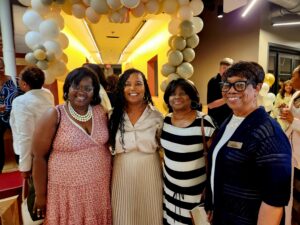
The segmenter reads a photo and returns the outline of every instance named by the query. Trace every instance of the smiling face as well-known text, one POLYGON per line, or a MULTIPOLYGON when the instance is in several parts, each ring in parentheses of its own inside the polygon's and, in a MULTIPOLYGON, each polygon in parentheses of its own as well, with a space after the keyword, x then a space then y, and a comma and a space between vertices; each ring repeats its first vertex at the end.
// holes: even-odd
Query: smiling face
POLYGON ((126 101, 128 105, 133 104, 140 104, 144 102, 145 91, 145 87, 143 79, 141 74, 137 73, 132 73, 128 78, 125 83, 124 90, 124 96, 126 101))
MULTIPOLYGON (((251 83, 247 83, 247 85, 244 91, 239 92, 234 89, 233 86, 226 92, 222 92, 223 97, 226 102, 236 116, 246 116, 256 109, 257 107, 257 96, 260 88, 259 84, 255 89, 251 83)), ((239 81, 248 81, 244 78, 237 76, 231 76, 233 77, 228 77, 226 82, 233 83, 239 81)))
POLYGON ((173 93, 170 94, 169 99, 169 104, 174 112, 179 111, 186 111, 191 109, 191 100, 188 94, 179 86, 178 86, 173 93))
POLYGON ((76 107, 81 108, 88 107, 92 100, 94 91, 92 79, 89 77, 84 77, 79 83, 78 85, 75 85, 73 82, 69 89, 68 98, 69 101, 71 102, 72 106, 76 108, 76 107))

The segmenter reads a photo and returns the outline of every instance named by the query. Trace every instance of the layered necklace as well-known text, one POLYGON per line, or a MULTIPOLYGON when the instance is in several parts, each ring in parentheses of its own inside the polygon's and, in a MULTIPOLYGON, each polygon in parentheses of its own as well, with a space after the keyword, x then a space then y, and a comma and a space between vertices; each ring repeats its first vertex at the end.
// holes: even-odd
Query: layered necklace
POLYGON ((87 113, 85 115, 81 115, 76 112, 71 105, 70 101, 68 104, 68 108, 71 116, 76 120, 81 122, 85 122, 89 121, 92 117, 93 116, 92 111, 92 107, 89 105, 87 113))

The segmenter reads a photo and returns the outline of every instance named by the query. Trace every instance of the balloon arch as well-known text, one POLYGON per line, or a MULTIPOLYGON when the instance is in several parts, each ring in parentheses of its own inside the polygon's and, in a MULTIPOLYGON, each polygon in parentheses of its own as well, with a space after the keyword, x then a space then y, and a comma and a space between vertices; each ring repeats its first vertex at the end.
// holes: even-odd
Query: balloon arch
POLYGON ((36 66, 45 71, 47 84, 54 82, 57 77, 65 75, 67 71, 66 63, 69 57, 62 51, 68 47, 69 41, 67 36, 60 31, 64 28, 64 19, 60 14, 61 10, 68 14, 80 19, 85 19, 92 23, 97 23, 100 19, 100 15, 106 15, 111 23, 123 23, 129 16, 142 17, 148 14, 158 14, 162 12, 169 14, 171 18, 168 29, 172 35, 169 40, 170 49, 167 54, 168 58, 168 62, 162 66, 161 72, 167 79, 161 83, 161 90, 164 91, 168 83, 172 80, 181 77, 187 79, 191 77, 194 72, 193 67, 190 62, 195 58, 194 48, 199 44, 199 38, 197 34, 203 29, 203 21, 198 15, 202 12, 204 7, 202 0, 19 0, 20 3, 28 7, 23 16, 23 22, 29 30, 25 36, 25 43, 32 50, 26 54, 25 59, 29 64, 36 66))

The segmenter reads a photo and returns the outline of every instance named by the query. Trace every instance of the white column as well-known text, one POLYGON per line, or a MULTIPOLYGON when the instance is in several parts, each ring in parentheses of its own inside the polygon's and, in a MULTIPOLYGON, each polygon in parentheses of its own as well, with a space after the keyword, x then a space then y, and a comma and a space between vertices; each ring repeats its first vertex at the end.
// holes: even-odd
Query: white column
POLYGON ((16 73, 16 66, 15 53, 14 46, 13 25, 11 14, 10 0, 0 0, 0 15, 1 29, 2 35, 3 53, 3 57, 5 65, 5 74, 11 76, 13 81, 15 81, 16 73))

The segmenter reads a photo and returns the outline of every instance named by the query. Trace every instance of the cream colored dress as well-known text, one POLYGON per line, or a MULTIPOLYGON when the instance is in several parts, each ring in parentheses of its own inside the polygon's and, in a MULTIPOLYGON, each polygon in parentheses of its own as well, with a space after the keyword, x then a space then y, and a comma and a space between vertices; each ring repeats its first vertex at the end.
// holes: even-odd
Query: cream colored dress
POLYGON ((116 155, 114 156, 112 186, 112 198, 113 220, 114 225, 162 225, 162 170, 158 152, 158 145, 156 135, 161 129, 163 120, 162 116, 153 106, 149 105, 133 127, 127 115, 125 115, 125 134, 124 132, 125 150, 120 143, 120 131, 117 132, 116 139, 116 155))

